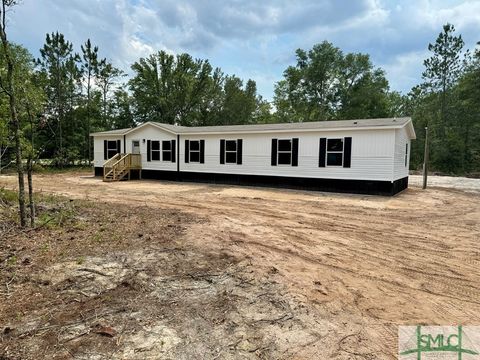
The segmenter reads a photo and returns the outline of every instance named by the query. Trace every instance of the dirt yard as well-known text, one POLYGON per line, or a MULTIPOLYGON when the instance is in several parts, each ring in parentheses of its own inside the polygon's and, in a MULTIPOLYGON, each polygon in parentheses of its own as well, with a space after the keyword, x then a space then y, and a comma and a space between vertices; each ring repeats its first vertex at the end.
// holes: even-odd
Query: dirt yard
MULTIPOLYGON (((4 228, 0 248, 0 359, 245 359, 395 359, 397 351, 397 329, 400 324, 450 324, 479 325, 480 318, 480 191, 430 187, 426 192, 415 186, 394 198, 153 181, 106 183, 82 173, 35 176, 35 186, 45 194, 65 195, 64 205, 74 216, 64 225, 20 232, 4 228)), ((0 187, 13 188, 16 180, 14 176, 1 176, 0 187)))

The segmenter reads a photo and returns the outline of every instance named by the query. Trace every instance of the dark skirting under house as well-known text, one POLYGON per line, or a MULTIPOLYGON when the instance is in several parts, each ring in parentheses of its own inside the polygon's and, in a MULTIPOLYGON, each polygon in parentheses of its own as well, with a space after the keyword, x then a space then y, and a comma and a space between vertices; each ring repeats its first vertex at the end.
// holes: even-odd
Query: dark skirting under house
MULTIPOLYGON (((152 179, 176 181, 184 181, 208 183, 240 185, 269 187, 334 192, 392 196, 404 190, 408 187, 408 176, 393 182, 386 181, 355 180, 304 178, 275 176, 253 175, 228 174, 173 171, 150 170, 144 169, 141 175, 143 179, 152 179)), ((95 176, 103 176, 103 168, 99 167, 95 167, 95 176)))

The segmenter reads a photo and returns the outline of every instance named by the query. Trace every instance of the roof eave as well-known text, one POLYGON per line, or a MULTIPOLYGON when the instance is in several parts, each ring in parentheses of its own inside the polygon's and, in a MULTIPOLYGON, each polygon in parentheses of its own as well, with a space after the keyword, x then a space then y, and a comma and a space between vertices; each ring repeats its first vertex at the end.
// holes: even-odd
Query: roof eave
POLYGON ((302 132, 320 132, 347 131, 353 131, 364 130, 376 130, 399 129, 405 125, 396 125, 394 126, 379 126, 357 127, 348 127, 326 128, 295 129, 279 129, 257 130, 236 130, 226 131, 204 132, 199 131, 197 132, 180 132, 177 134, 184 135, 209 135, 232 134, 236 134, 269 133, 289 133, 293 132, 297 133, 302 132))
POLYGON ((152 125, 153 126, 161 129, 172 134, 178 134, 178 133, 171 130, 162 126, 158 123, 148 121, 136 127, 128 129, 127 131, 121 132, 112 133, 108 132, 103 132, 91 133, 90 136, 122 136, 127 135, 136 131, 148 125, 152 125))
POLYGON ((411 140, 415 140, 416 139, 416 135, 412 120, 410 119, 405 125, 406 130, 409 135, 409 137, 411 140))

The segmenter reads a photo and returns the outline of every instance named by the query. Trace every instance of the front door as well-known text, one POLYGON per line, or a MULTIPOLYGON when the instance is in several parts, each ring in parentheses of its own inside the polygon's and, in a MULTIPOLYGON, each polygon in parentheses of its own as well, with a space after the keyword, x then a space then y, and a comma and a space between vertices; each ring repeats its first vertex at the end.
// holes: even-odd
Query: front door
POLYGON ((132 143, 132 153, 135 154, 140 154, 140 141, 138 140, 133 140, 132 143))

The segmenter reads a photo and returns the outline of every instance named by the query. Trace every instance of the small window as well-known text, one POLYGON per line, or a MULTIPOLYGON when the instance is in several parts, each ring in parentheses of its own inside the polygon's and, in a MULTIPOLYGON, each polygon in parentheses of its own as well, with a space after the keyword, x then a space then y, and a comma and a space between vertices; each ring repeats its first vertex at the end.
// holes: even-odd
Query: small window
POLYGON ((172 142, 168 140, 164 141, 162 141, 162 160, 165 161, 171 162, 172 160, 172 142))
POLYGON ((236 164, 237 162, 237 141, 235 140, 226 140, 225 143, 225 162, 228 163, 232 163, 236 164))
POLYGON ((151 160, 154 161, 160 161, 160 141, 151 141, 151 160))
POLYGON ((281 165, 291 165, 292 161, 292 140, 290 139, 280 139, 282 140, 278 140, 278 154, 277 152, 278 160, 278 164, 281 165))
POLYGON ((200 141, 198 140, 190 140, 189 145, 189 161, 191 162, 195 162, 199 163, 200 161, 200 141))
POLYGON ((405 149, 405 167, 407 167, 408 159, 408 144, 407 142, 405 149))
POLYGON ((342 166, 343 164, 344 138, 339 138, 337 139, 328 139, 327 142, 327 150, 326 154, 327 158, 327 166, 342 166))
POLYGON ((120 152, 120 148, 119 150, 117 147, 118 142, 115 140, 111 140, 107 141, 107 159, 109 159, 116 155, 116 154, 120 152))

